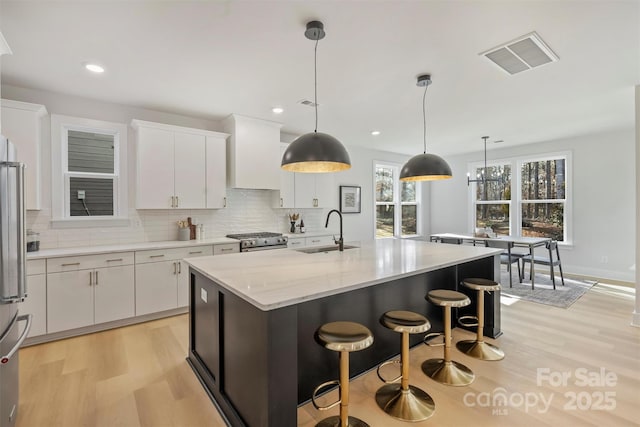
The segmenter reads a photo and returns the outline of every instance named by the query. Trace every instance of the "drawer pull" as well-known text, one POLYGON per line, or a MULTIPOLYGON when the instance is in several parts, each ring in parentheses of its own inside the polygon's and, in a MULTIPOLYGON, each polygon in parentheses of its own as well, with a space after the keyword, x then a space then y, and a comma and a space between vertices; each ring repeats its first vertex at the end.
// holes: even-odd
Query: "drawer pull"
POLYGON ((153 255, 148 258, 158 258, 166 256, 163 254, 159 255, 153 255))
POLYGON ((200 254, 203 252, 201 251, 190 251, 189 254, 200 254))
POLYGON ((122 262, 123 260, 123 258, 118 258, 116 259, 109 259, 105 261, 107 262, 122 262))
POLYGON ((226 252, 231 251, 234 249, 232 248, 221 248, 221 252, 226 252))
POLYGON ((77 263, 65 263, 61 264, 62 267, 71 266, 81 265, 80 264, 80 262, 75 262, 77 263))
POLYGON ((321 241, 319 240, 312 240, 312 243, 318 243, 321 241))

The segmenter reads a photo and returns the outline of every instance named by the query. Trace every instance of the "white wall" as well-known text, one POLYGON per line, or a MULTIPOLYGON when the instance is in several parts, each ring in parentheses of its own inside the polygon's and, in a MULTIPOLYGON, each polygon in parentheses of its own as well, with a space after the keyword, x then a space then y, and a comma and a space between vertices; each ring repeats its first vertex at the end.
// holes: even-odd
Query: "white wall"
MULTIPOLYGON (((636 221, 636 242, 635 267, 636 271, 640 262, 640 179, 640 172, 638 172, 638 168, 640 168, 640 85, 635 86, 635 158, 636 174, 635 178, 636 190, 636 221)), ((631 324, 640 328, 640 279, 639 275, 636 275, 636 283, 635 308, 632 317, 631 324)))
MULTIPOLYGON (((207 237, 220 237, 230 233, 250 231, 262 231, 289 232, 288 214, 293 211, 300 213, 309 234, 323 232, 337 233, 339 222, 333 217, 327 230, 323 227, 328 209, 272 209, 272 192, 265 190, 227 189, 227 208, 218 210, 143 210, 129 209, 130 225, 123 227, 56 229, 50 228, 51 210, 51 165, 50 120, 47 115, 43 120, 43 146, 41 150, 43 209, 39 211, 27 211, 27 227, 40 232, 41 248, 51 248, 171 240, 177 239, 176 221, 191 216, 204 224, 207 237)), ((2 89, 3 98, 45 105, 50 114, 59 114, 129 124, 133 118, 144 120, 217 131, 222 129, 221 124, 215 121, 160 112, 124 105, 112 104, 63 94, 5 85, 2 89)), ((347 241, 373 239, 373 160, 381 160, 402 164, 408 157, 396 154, 349 148, 353 165, 351 170, 335 175, 336 197, 334 207, 338 207, 338 185, 358 185, 362 187, 362 214, 344 214, 344 234, 347 241)), ((130 179, 129 206, 135 207, 135 146, 132 132, 129 128, 129 175, 130 179)), ((283 141, 290 141, 294 136, 283 134, 283 141)))
MULTIPOLYGON (((408 156, 387 152, 368 150, 356 147, 348 147, 352 164, 352 169, 336 174, 335 180, 336 186, 345 185, 354 185, 361 186, 361 214, 343 214, 345 240, 369 240, 374 238, 374 167, 375 161, 380 161, 402 165, 408 160, 408 156)), ((423 203, 422 216, 425 227, 422 234, 429 235, 428 227, 429 209, 428 203, 423 203)), ((423 184, 422 200, 429 201, 428 184, 423 184)))
MULTIPOLYGON (((560 151, 571 151, 573 163, 572 177, 573 189, 573 247, 561 249, 561 258, 565 272, 631 282, 635 281, 635 272, 633 268, 635 261, 635 180, 634 131, 630 130, 551 141, 508 148, 489 150, 487 156, 490 160, 503 158, 541 154, 560 151), (608 263, 601 262, 603 256, 608 258, 608 263)), ((454 178, 431 187, 431 232, 468 232, 472 229, 468 219, 469 195, 466 178, 469 162, 483 161, 483 153, 479 152, 445 158, 453 168, 454 178)))

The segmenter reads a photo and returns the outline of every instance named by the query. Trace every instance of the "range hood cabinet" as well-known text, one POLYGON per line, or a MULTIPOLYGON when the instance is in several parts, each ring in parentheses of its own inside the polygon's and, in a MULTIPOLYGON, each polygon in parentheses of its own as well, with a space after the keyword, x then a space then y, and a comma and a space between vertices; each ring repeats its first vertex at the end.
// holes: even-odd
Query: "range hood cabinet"
POLYGON ((227 158, 227 182, 229 187, 234 188, 279 190, 280 184, 280 165, 281 161, 279 145, 281 124, 274 122, 233 114, 223 120, 224 131, 231 135, 228 141, 227 158))

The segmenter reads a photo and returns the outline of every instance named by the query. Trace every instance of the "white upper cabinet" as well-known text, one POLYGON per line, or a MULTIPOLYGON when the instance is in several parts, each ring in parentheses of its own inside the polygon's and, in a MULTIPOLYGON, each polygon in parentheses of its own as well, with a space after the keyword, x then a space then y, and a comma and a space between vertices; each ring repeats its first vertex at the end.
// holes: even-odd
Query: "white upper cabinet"
POLYGON ((206 208, 222 208, 226 207, 226 133, 225 136, 206 136, 206 192, 206 208))
MULTIPOLYGON (((295 175, 297 174, 280 169, 279 173, 280 181, 279 193, 274 193, 278 198, 275 202, 274 207, 289 208, 295 208, 295 175)), ((289 144, 284 143, 280 143, 280 155, 282 156, 289 144)))
POLYGON ((233 188, 266 189, 280 189, 280 172, 281 154, 279 149, 281 124, 274 122, 232 114, 223 121, 225 132, 231 133, 228 154, 228 178, 229 186, 233 188))
POLYGON ((225 142, 228 135, 223 133, 174 126, 156 123, 133 120, 132 127, 136 130, 137 176, 136 209, 168 209, 173 208, 184 209, 219 208, 224 206, 225 194, 225 142))
POLYGON ((2 134, 10 140, 16 147, 18 160, 26 165, 25 174, 25 204, 27 210, 41 210, 41 164, 40 159, 41 137, 41 118, 47 114, 46 108, 42 105, 34 104, 3 99, 1 111, 2 119, 2 134))
MULTIPOLYGON (((274 198, 273 207, 288 208, 332 208, 338 206, 338 198, 335 183, 334 173, 294 173, 280 169, 280 191, 275 193, 274 198)), ((281 143, 280 148, 281 156, 289 144, 281 143)))
POLYGON ((174 135, 174 178, 176 201, 176 207, 189 209, 194 208, 206 208, 206 137, 202 135, 175 132, 174 135))

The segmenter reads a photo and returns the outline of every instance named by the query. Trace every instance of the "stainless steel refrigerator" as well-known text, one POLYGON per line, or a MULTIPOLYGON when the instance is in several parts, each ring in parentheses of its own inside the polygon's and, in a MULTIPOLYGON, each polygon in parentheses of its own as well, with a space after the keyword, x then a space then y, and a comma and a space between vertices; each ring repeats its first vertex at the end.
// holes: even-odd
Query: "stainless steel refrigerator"
POLYGON ((16 161, 16 149, 5 137, 0 135, 0 427, 11 427, 15 425, 17 416, 19 392, 19 378, 18 349, 28 334, 31 324, 31 315, 19 315, 17 302, 23 301, 26 296, 26 259, 24 189, 24 165, 16 161), (20 327, 24 322, 24 328, 20 332, 20 327))

